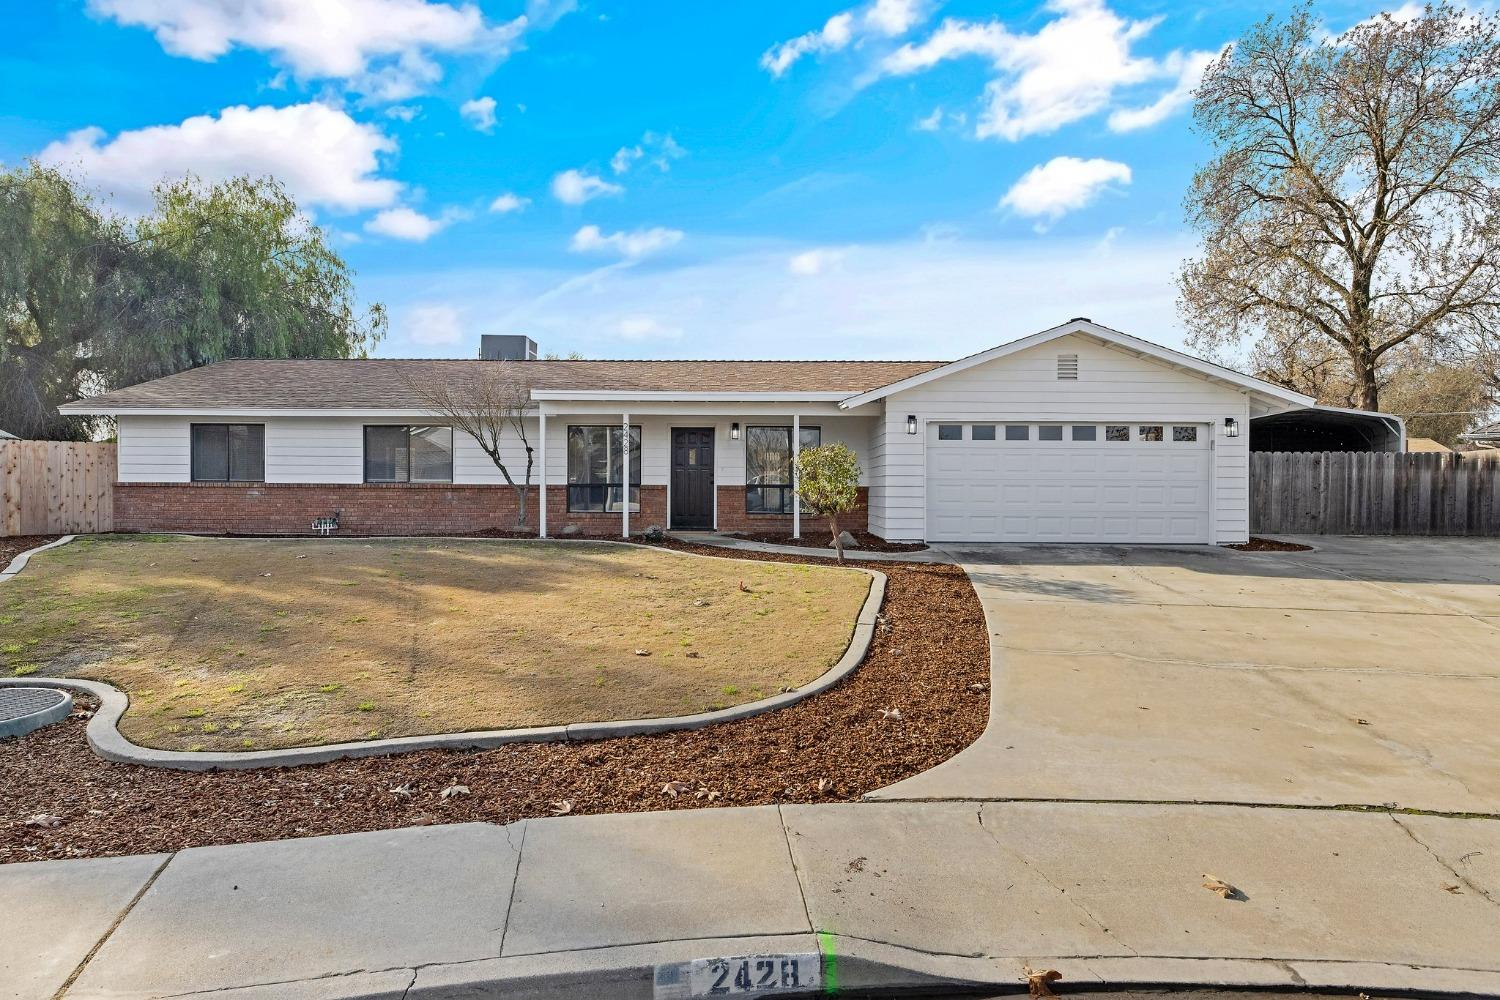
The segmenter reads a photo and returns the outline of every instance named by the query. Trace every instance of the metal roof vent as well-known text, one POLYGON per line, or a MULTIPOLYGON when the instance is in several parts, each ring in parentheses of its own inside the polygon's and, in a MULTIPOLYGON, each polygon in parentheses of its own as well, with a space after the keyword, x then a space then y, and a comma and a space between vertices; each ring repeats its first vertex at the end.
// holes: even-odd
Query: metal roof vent
POLYGON ((1057 359, 1057 379, 1076 381, 1079 376, 1079 360, 1077 354, 1058 354, 1057 359))

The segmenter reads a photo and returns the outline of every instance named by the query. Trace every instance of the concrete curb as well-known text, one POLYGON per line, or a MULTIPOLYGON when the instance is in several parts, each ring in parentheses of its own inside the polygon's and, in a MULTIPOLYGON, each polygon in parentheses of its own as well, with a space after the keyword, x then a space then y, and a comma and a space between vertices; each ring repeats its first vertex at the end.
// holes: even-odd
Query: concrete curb
MULTIPOLYGON (((129 706, 128 694, 107 683, 77 679, 53 678, 0 678, 0 686, 45 686, 85 692, 99 699, 100 707, 87 726, 87 738, 94 752, 108 761, 191 771, 246 769, 312 764, 347 758, 390 755, 426 749, 483 749, 518 743, 597 740, 615 737, 689 730, 752 717, 794 704, 836 685, 861 663, 868 652, 888 581, 884 573, 862 567, 845 567, 871 577, 870 588, 856 620, 848 646, 839 661, 824 674, 800 688, 722 710, 675 717, 582 723, 546 727, 439 734, 263 751, 229 752, 181 752, 142 747, 128 740, 117 727, 129 706)), ((718 557, 620 541, 603 541, 697 558, 718 557)), ((535 541, 530 539, 485 539, 498 542, 535 541)), ((63 544, 72 535, 42 548, 63 544)))
POLYGON ((69 534, 51 542, 22 552, 15 556, 4 570, 0 572, 0 583, 7 581, 21 572, 28 563, 32 556, 44 551, 61 546, 75 540, 77 535, 69 534))
MULTIPOLYGON (((814 559, 833 560, 837 558, 837 552, 814 547, 783 545, 734 538, 717 532, 698 533, 674 531, 667 534, 679 541, 735 551, 806 556, 814 559)), ((924 550, 897 553, 845 549, 846 560, 855 560, 915 563, 949 562, 941 556, 930 546, 924 550)))
POLYGON ((1284 958, 1192 958, 1144 956, 980 956, 941 955, 890 944, 830 936, 802 934, 673 941, 358 972, 319 979, 182 994, 183 1000, 212 997, 233 1000, 446 1000, 465 997, 503 996, 510 1000, 584 1000, 605 996, 621 1000, 652 999, 655 967, 704 957, 762 954, 824 954, 824 977, 835 966, 838 991, 898 995, 912 990, 1025 992, 1026 967, 1059 970, 1063 987, 1074 990, 1190 988, 1304 991, 1308 989, 1484 996, 1500 995, 1500 972, 1456 968, 1284 958))

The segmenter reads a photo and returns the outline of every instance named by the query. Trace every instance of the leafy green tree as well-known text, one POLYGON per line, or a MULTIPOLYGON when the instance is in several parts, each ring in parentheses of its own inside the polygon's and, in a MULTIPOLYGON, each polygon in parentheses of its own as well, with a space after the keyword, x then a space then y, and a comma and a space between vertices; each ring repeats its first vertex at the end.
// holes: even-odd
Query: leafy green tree
POLYGON ((826 517, 832 536, 838 562, 842 564, 845 560, 838 522, 838 515, 852 512, 857 504, 860 471, 854 451, 844 444, 836 443, 799 451, 797 462, 798 482, 796 492, 806 510, 813 515, 826 517))
POLYGON ((0 425, 24 437, 87 438, 99 429, 93 420, 60 417, 56 406, 68 400, 234 357, 361 357, 385 334, 386 318, 382 305, 358 310, 350 269, 328 245, 322 230, 308 221, 279 182, 269 178, 237 178, 211 185, 191 178, 158 187, 151 212, 139 219, 123 218, 99 206, 66 175, 52 168, 33 164, 0 174, 0 425))

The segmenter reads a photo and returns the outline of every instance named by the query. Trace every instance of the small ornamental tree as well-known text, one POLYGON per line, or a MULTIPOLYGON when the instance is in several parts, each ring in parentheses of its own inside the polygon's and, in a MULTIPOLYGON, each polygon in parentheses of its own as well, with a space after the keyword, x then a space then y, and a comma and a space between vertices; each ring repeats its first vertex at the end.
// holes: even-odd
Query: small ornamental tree
POLYGON ((811 514, 827 517, 839 563, 844 563, 844 551, 837 519, 839 515, 851 512, 857 507, 859 469, 854 451, 841 443, 800 450, 797 460, 797 481, 796 493, 805 509, 811 514))

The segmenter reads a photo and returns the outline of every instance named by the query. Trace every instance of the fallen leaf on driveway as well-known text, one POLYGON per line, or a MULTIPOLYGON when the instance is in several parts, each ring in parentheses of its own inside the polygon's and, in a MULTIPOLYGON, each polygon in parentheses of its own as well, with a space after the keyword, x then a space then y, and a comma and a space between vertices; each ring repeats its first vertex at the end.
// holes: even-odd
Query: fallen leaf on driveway
POLYGON ((562 816, 571 813, 574 804, 569 800, 554 801, 550 805, 550 811, 553 816, 562 816))
POLYGON ((1442 889, 1452 894, 1463 894, 1459 885, 1455 884, 1443 884, 1442 889))
POLYGON ((674 798, 690 790, 692 786, 689 783, 681 781, 673 781, 664 785, 662 789, 662 793, 674 798))
POLYGON ((60 826, 63 821, 62 817, 50 814, 40 813, 29 817, 24 821, 24 825, 45 828, 54 828, 60 826))
POLYGON ((1204 873, 1203 887, 1218 894, 1222 899, 1228 899, 1238 894, 1238 888, 1210 874, 1204 873))
POLYGON ((440 793, 440 798, 445 800, 455 796, 471 794, 468 786, 455 783, 443 789, 440 793))
POLYGON ((1057 995, 1050 989, 1050 984, 1061 979, 1061 974, 1055 970, 1034 970, 1028 966, 1023 966, 1028 982, 1028 992, 1031 997, 1052 997, 1057 995))

